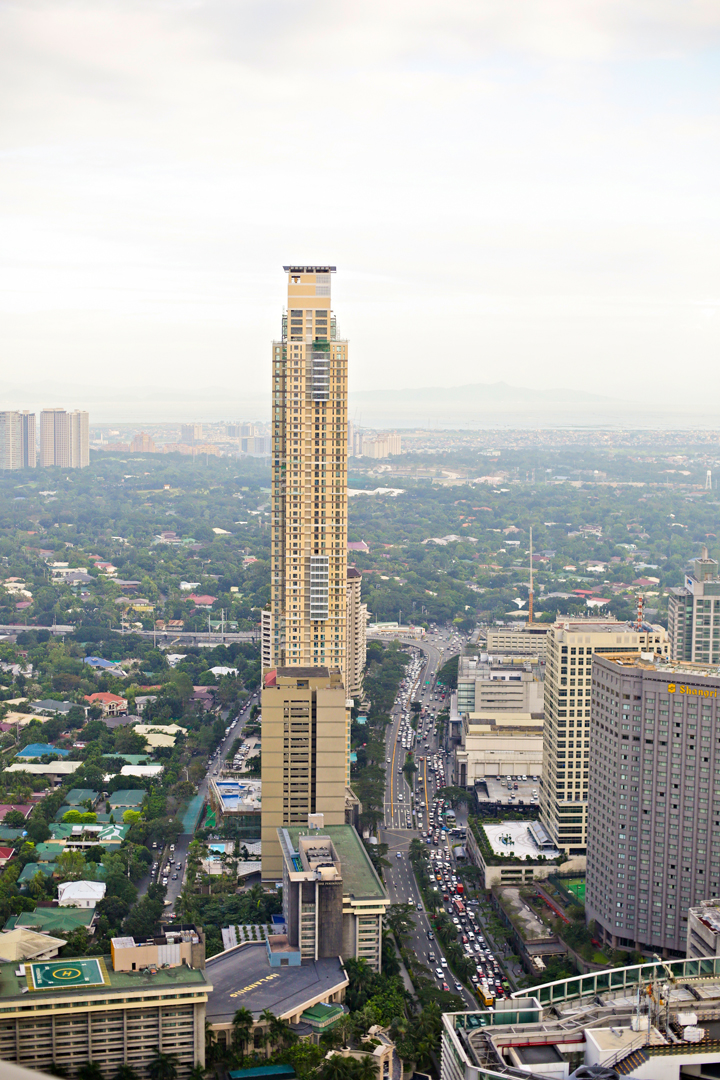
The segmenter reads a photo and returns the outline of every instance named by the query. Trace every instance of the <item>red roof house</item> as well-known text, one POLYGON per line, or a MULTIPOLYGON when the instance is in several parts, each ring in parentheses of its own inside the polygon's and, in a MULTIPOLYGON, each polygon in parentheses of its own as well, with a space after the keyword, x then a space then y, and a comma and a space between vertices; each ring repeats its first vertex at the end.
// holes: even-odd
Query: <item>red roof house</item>
POLYGON ((101 706, 104 716, 113 716, 122 715, 127 713, 127 700, 117 695, 107 692, 99 692, 85 697, 85 699, 91 706, 96 704, 101 706))

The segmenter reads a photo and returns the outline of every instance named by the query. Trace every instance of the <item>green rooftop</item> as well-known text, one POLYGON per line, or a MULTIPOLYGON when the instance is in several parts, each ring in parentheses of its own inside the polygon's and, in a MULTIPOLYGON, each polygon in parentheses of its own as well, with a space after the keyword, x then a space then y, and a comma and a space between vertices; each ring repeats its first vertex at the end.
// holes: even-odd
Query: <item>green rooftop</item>
MULTIPOLYGON (((373 866, 363 843, 355 829, 348 825, 329 825, 318 831, 315 835, 320 836, 326 835, 331 839, 340 860, 343 885, 343 893, 357 900, 365 899, 378 901, 387 899, 387 894, 373 866)), ((289 826, 284 828, 297 851, 299 836, 307 836, 309 831, 306 827, 289 826)))
POLYGON ((9 842, 13 842, 21 837, 23 830, 10 828, 0 824, 0 841, 9 842))
POLYGON ((31 882, 39 871, 47 877, 53 874, 55 867, 55 863, 46 863, 28 863, 21 872, 17 880, 17 884, 20 885, 31 882))
POLYGON ((17 916, 12 916, 8 920, 3 929, 8 930, 22 927, 53 935, 59 932, 69 932, 82 927, 90 927, 95 913, 93 909, 83 909, 71 907, 42 907, 30 912, 24 912, 17 916))
POLYGON ((141 806, 146 794, 145 789, 123 789, 115 792, 109 796, 107 800, 111 807, 136 808, 141 806))
MULTIPOLYGON (((86 983, 56 987, 43 991, 54 997, 58 994, 85 998, 95 996, 104 999, 111 990, 138 990, 187 986, 191 989, 211 989, 203 971, 183 965, 159 970, 152 974, 148 972, 115 972, 112 967, 112 960, 109 955, 98 959, 103 967, 109 982, 104 985, 90 986, 86 983)), ((0 1000, 17 998, 28 1004, 28 977, 15 975, 16 968, 11 964, 4 964, 0 984, 0 1000)), ((43 996, 42 990, 31 993, 35 1005, 39 1007, 43 996)), ((67 964, 77 964, 77 960, 71 959, 67 964)), ((59 909, 67 911, 73 909, 59 909)))
POLYGON ((60 854, 65 851, 64 845, 58 843, 48 842, 37 843, 35 850, 39 857, 39 862, 54 862, 60 854))
POLYGON ((71 823, 53 822, 49 827, 54 841, 67 840, 77 838, 89 842, 96 842, 102 845, 113 844, 120 844, 125 838, 130 829, 130 825, 126 825, 121 822, 113 824, 102 824, 98 822, 94 825, 75 825, 71 823), (78 829, 83 830, 82 832, 73 831, 78 829))
POLYGON ((81 805, 89 800, 94 803, 99 796, 99 793, 90 789, 73 788, 65 795, 65 803, 72 807, 81 805))
POLYGON ((343 1009, 340 1005, 334 1004, 319 1003, 304 1010, 301 1015, 300 1019, 319 1031, 325 1030, 334 1024, 344 1013, 343 1009))

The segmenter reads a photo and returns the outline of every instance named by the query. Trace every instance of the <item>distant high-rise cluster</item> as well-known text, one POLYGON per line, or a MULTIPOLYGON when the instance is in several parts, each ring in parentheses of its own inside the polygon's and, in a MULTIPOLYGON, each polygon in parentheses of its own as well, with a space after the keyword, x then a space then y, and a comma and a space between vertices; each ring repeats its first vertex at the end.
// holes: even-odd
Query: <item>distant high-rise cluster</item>
POLYGON ((78 410, 68 412, 63 409, 47 409, 40 413, 39 447, 40 451, 38 461, 36 415, 26 411, 0 411, 0 470, 13 470, 25 468, 56 466, 67 468, 83 468, 89 466, 89 413, 78 410))
POLYGON ((367 457, 375 459, 382 459, 401 454, 402 450, 401 436, 397 433, 384 433, 380 434, 354 429, 351 424, 348 433, 348 452, 350 456, 359 457, 367 457))
POLYGON ((68 412, 63 409, 47 409, 40 412, 40 467, 57 466, 68 468, 83 468, 89 466, 89 414, 85 411, 77 411, 68 412))

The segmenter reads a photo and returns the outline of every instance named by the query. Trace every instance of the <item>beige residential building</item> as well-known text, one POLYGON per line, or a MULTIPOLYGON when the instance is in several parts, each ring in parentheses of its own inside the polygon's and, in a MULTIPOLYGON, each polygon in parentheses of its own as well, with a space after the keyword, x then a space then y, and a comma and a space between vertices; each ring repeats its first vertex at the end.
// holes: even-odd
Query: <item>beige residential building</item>
POLYGON ((62 409, 45 409, 40 414, 40 467, 57 466, 67 468, 83 468, 89 466, 89 414, 85 411, 77 410, 69 413, 62 409))
POLYGON ((361 694, 366 657, 368 612, 367 607, 361 600, 361 589, 362 575, 354 566, 347 569, 347 642, 345 684, 348 698, 360 698, 361 694))
POLYGON ((349 733, 343 675, 336 667, 279 667, 265 674, 262 695, 262 876, 264 880, 281 881, 283 865, 277 830, 284 826, 306 826, 309 814, 322 813, 325 825, 344 825, 349 733))
POLYGON ((401 454, 401 436, 396 433, 390 433, 376 436, 370 435, 362 436, 361 451, 362 456, 378 459, 401 454))
POLYGON ((334 267, 288 267, 288 313, 283 318, 283 338, 273 343, 271 598, 272 666, 325 666, 345 672, 347 616, 346 588, 347 526, 347 342, 337 338, 335 319, 331 311, 330 282, 334 267))
POLYGON ((519 627, 495 627, 488 629, 486 639, 486 648, 488 653, 493 654, 512 655, 517 654, 538 657, 544 660, 546 655, 546 644, 549 624, 532 623, 523 625, 519 627))
POLYGON ((668 657, 669 641, 667 632, 662 626, 643 623, 639 630, 635 624, 608 619, 559 619, 550 629, 547 639, 547 662, 544 689, 545 712, 543 762, 540 786, 540 819, 554 844, 571 856, 586 855, 592 672, 593 656, 621 652, 668 657))
POLYGON ((63 409, 45 409, 40 412, 40 467, 58 466, 69 467, 69 452, 67 412, 63 409))

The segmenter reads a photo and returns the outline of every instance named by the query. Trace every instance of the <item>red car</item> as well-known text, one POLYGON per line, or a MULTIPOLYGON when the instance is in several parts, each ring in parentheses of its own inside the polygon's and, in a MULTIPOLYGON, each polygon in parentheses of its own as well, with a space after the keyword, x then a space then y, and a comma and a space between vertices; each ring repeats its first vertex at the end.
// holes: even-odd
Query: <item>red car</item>
POLYGON ((449 992, 449 986, 447 982, 443 982, 442 985, 442 990, 448 992, 449 992))

